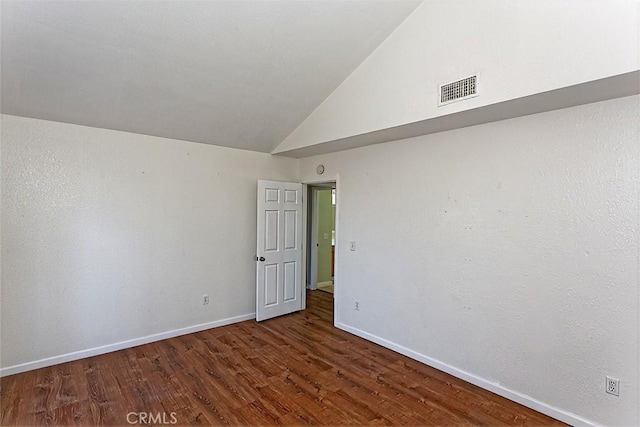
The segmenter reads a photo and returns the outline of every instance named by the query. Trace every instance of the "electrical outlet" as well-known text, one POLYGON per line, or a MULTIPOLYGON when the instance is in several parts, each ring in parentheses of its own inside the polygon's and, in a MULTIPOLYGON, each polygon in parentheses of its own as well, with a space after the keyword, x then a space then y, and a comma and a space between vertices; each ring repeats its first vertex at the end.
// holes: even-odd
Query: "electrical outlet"
POLYGON ((358 311, 360 310, 359 302, 357 299, 355 302, 355 310, 358 311))
POLYGON ((620 381, 617 379, 607 376, 606 377, 606 393, 611 394, 617 396, 619 396, 619 386, 620 381))
POLYGON ((208 295, 203 295, 202 301, 202 305, 208 305, 210 301, 208 295))

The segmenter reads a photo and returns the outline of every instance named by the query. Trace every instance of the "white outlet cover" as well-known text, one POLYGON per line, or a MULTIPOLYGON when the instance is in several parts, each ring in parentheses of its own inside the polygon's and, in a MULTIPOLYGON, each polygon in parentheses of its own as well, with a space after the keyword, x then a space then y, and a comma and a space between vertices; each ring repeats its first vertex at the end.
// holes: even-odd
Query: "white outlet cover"
POLYGON ((611 394, 615 396, 619 396, 620 387, 619 383, 620 383, 618 379, 607 376, 606 377, 605 389, 606 393, 611 394))

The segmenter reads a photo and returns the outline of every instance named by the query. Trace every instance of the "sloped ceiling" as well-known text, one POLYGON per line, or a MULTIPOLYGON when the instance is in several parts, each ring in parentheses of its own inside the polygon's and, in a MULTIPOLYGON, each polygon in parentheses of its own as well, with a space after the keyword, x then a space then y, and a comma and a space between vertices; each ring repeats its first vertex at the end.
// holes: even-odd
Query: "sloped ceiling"
POLYGON ((419 1, 304 1, 211 1, 203 2, 159 1, 95 1, 2 2, 1 97, 2 113, 112 129, 264 152, 270 152, 328 96, 418 5, 419 1))

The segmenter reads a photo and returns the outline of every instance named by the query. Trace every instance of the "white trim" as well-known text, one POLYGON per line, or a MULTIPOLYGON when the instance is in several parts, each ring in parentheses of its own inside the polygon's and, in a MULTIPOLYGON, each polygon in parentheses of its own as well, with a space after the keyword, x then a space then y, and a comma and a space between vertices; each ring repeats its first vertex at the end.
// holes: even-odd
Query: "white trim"
POLYGON ((341 203, 340 199, 341 195, 341 183, 339 174, 336 174, 335 179, 336 198, 335 213, 335 221, 334 226, 335 230, 334 253, 334 275, 333 279, 334 289, 333 297, 334 307, 334 324, 340 320, 337 315, 340 311, 341 301, 340 297, 341 293, 339 292, 340 288, 339 281, 339 261, 340 259, 339 254, 341 230, 340 221, 340 211, 341 203))
POLYGON ((102 346, 51 357, 21 364, 7 367, 0 369, 0 377, 12 375, 28 371, 72 361, 107 353, 179 336, 228 325, 248 320, 255 319, 255 312, 228 318, 164 332, 102 346))
POLYGON ((323 282, 319 282, 317 285, 318 288, 327 286, 332 285, 333 285, 333 281, 327 281, 323 282))
POLYGON ((308 229, 307 225, 308 211, 308 188, 307 184, 302 183, 302 219, 303 223, 302 242, 302 246, 303 250, 302 255, 301 270, 300 268, 301 282, 300 290, 301 296, 301 304, 302 302, 301 310, 306 310, 306 302, 307 290, 309 286, 308 281, 308 277, 306 269, 307 261, 307 245, 308 229))
POLYGON ((540 401, 534 398, 505 387, 499 384, 477 376, 415 351, 401 345, 353 327, 347 325, 341 322, 335 322, 335 327, 387 348, 439 370, 525 406, 547 415, 561 421, 574 426, 597 426, 598 424, 590 420, 581 417, 570 412, 540 401))
POLYGON ((313 186, 311 187, 312 201, 311 208, 312 212, 311 217, 310 260, 310 266, 311 270, 310 279, 310 285, 309 289, 313 290, 317 290, 318 265, 317 267, 318 259, 318 227, 319 205, 318 201, 319 197, 319 188, 313 186))

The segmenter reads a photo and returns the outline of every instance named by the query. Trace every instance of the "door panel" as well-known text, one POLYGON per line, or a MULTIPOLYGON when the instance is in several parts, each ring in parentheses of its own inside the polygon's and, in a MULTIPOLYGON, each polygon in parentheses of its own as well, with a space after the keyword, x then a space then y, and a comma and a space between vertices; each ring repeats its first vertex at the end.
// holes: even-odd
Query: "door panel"
POLYGON ((264 280, 265 291, 265 295, 264 306, 271 306, 277 304, 278 300, 277 284, 278 268, 278 264, 270 264, 264 266, 264 271, 265 275, 264 280))
POLYGON ((285 213, 285 227, 284 231, 285 235, 284 242, 285 240, 285 250, 296 250, 297 228, 297 211, 286 210, 285 213))
POLYGON ((259 321, 300 310, 302 309, 302 198, 302 184, 259 180, 258 184, 257 259, 256 319, 259 321))
POLYGON ((264 248, 264 252, 272 252, 278 250, 278 241, 279 211, 265 211, 264 248))
POLYGON ((284 291, 283 300, 286 301, 294 300, 296 297, 295 291, 296 291, 296 262, 284 262, 284 291))

